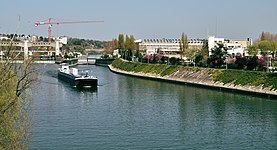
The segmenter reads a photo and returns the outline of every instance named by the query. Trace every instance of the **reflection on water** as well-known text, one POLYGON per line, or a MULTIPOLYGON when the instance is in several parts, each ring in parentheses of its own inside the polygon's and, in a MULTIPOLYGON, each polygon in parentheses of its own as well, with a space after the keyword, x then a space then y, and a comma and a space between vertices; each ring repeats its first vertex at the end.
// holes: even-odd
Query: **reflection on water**
POLYGON ((91 69, 98 78, 100 86, 96 89, 71 87, 70 85, 59 81, 52 70, 57 66, 49 65, 43 74, 40 82, 32 93, 34 98, 33 114, 32 142, 31 149, 277 149, 277 101, 273 101, 252 96, 206 89, 173 84, 135 78, 119 75, 110 72, 107 68, 92 66, 77 66, 83 69, 91 69))
POLYGON ((84 86, 86 87, 71 87, 77 90, 75 91, 82 92, 95 93, 97 93, 98 86, 86 86, 88 87, 84 86))

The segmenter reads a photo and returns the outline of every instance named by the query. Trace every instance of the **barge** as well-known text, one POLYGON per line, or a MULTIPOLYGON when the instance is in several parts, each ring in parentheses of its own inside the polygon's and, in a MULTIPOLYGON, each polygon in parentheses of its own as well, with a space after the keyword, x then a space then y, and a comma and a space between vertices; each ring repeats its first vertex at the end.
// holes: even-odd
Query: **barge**
POLYGON ((98 85, 98 78, 94 76, 89 75, 87 70, 85 73, 86 74, 79 74, 78 69, 76 68, 69 68, 69 66, 65 64, 62 64, 61 67, 60 69, 59 67, 58 78, 68 83, 73 86, 82 87, 87 86, 94 87, 98 85))

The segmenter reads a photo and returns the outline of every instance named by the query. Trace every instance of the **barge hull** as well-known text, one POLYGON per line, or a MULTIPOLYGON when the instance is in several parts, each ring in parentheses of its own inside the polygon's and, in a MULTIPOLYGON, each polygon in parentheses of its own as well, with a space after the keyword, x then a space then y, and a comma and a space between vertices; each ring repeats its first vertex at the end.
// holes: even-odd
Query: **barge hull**
POLYGON ((61 72, 58 73, 58 78, 68 83, 73 86, 97 86, 98 84, 98 83, 97 79, 89 78, 77 78, 72 75, 71 75, 61 72))

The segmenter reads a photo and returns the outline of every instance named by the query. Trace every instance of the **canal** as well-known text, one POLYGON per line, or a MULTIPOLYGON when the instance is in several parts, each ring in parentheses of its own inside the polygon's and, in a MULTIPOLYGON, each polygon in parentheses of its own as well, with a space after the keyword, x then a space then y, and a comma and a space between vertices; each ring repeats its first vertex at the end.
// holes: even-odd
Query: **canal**
POLYGON ((62 149, 95 149, 99 150, 103 149, 121 149, 125 150, 134 149, 248 149, 277 149, 277 101, 260 98, 248 95, 244 95, 188 86, 136 78, 115 74, 109 71, 107 67, 91 66, 78 66, 79 69, 89 69, 99 78, 99 85, 97 89, 81 89, 72 87, 65 83, 57 79, 57 69, 58 65, 52 64, 41 65, 40 76, 40 80, 32 89, 29 93, 33 100, 31 116, 31 149, 35 150, 62 149))

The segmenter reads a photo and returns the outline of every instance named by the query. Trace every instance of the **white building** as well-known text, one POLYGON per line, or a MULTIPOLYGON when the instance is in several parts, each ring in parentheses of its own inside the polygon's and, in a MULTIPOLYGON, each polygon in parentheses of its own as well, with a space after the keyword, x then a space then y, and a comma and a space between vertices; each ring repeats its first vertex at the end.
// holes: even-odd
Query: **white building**
MULTIPOLYGON (((139 43, 139 50, 144 51, 145 51, 146 55, 155 54, 161 54, 165 56, 170 57, 180 58, 180 39, 168 39, 162 38, 164 39, 148 39, 138 40, 135 42, 139 43)), ((201 39, 189 39, 188 42, 189 49, 201 49, 203 45, 205 40, 201 39)))
POLYGON ((227 53, 230 55, 234 56, 236 55, 247 56, 246 50, 250 44, 251 46, 252 44, 252 39, 248 38, 246 39, 248 40, 232 40, 221 38, 217 38, 213 36, 211 36, 208 38, 209 56, 212 55, 212 49, 216 47, 220 44, 223 44, 224 47, 228 48, 227 53))
POLYGON ((0 36, 0 40, 9 40, 9 38, 5 36, 0 36))
POLYGON ((245 50, 242 46, 242 44, 234 43, 225 43, 226 44, 224 44, 226 48, 227 46, 227 53, 233 56, 239 55, 244 56, 245 56, 245 50))

